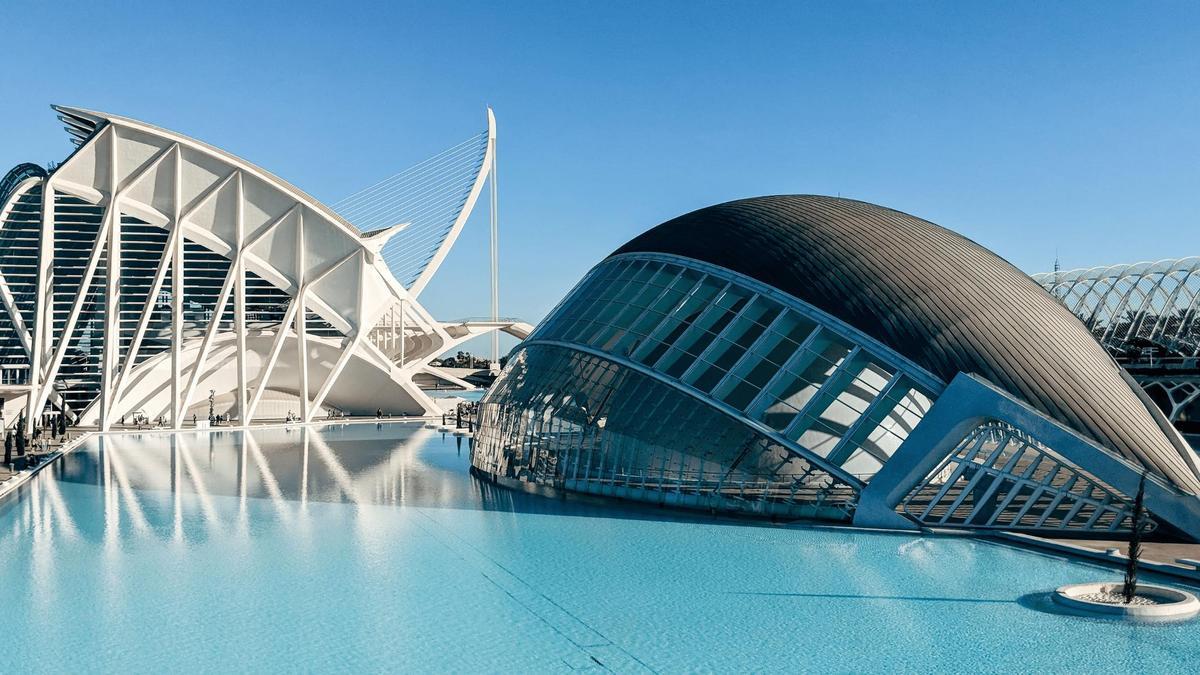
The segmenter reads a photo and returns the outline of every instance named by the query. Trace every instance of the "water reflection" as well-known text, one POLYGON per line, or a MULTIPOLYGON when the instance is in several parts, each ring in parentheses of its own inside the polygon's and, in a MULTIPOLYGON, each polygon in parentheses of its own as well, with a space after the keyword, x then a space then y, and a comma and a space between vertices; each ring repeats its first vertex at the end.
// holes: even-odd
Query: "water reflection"
POLYGON ((252 534, 255 528, 270 520, 290 532, 305 524, 307 508, 320 504, 350 504, 358 507, 354 526, 363 534, 370 534, 374 508, 397 506, 453 508, 511 512, 690 520, 694 517, 653 508, 606 503, 586 498, 558 499, 512 491, 473 477, 469 472, 470 440, 424 428, 420 423, 380 423, 209 432, 122 434, 97 438, 48 467, 0 506, 0 514, 17 508, 16 528, 101 540, 113 551, 123 537, 148 534, 178 541, 189 538, 252 534))
POLYGON ((135 521, 143 519, 138 493, 159 492, 194 496, 209 515, 215 514, 214 498, 261 499, 276 503, 337 502, 478 508, 482 505, 473 481, 467 477, 468 453, 454 441, 418 424, 395 423, 372 425, 333 425, 317 428, 279 428, 245 431, 128 434, 99 437, 49 468, 42 477, 58 482, 100 487, 106 503, 116 499, 135 521))

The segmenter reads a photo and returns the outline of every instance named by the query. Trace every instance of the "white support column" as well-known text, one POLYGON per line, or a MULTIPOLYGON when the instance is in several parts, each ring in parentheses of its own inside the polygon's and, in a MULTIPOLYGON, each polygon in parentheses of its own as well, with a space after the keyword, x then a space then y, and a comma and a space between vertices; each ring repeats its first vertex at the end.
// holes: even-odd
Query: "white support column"
POLYGON ((402 368, 404 366, 406 357, 405 350, 405 315, 406 311, 404 301, 400 299, 400 315, 399 338, 399 350, 400 358, 399 362, 402 368))
MULTIPOLYGON (((120 401, 124 388, 124 383, 130 371, 134 366, 147 330, 153 316, 158 297, 165 282, 166 275, 172 267, 173 256, 176 248, 176 239, 180 237, 178 209, 173 209, 172 220, 169 224, 171 228, 157 267, 150 289, 143 306, 135 332, 116 381, 113 394, 116 401, 120 401)), ((171 421, 174 422, 174 407, 171 411, 171 421)))
MULTIPOLYGON (((113 382, 119 354, 120 332, 121 211, 120 204, 121 197, 117 182, 118 172, 117 148, 119 144, 114 131, 109 142, 108 168, 109 172, 109 203, 106 211, 107 245, 104 325, 101 370, 100 412, 99 419, 100 429, 106 431, 110 428, 114 389, 113 382)), ((88 293, 89 288, 85 286, 80 289, 81 298, 88 293)))
MULTIPOLYGON (((80 314, 84 305, 102 254, 112 232, 119 232, 119 203, 121 196, 116 187, 116 163, 115 154, 109 156, 111 176, 107 200, 103 202, 105 225, 101 227, 91 253, 76 297, 66 322, 61 331, 58 344, 48 365, 41 377, 42 386, 33 390, 37 393, 31 397, 31 411, 40 411, 49 396, 51 384, 56 376, 64 358, 80 314), (116 225, 112 225, 112 218, 118 219, 116 225)), ((167 155, 172 148, 161 149, 154 158, 126 180, 125 189, 134 186, 167 155)), ((105 397, 105 383, 102 378, 101 397, 101 426, 104 427, 105 397)), ((108 149, 108 153, 115 153, 119 144, 110 126, 106 132, 113 135, 108 149)))
POLYGON ((234 407, 240 423, 247 424, 247 379, 246 364, 245 259, 244 255, 245 237, 244 212, 244 184, 242 176, 239 171, 236 186, 235 257, 234 270, 235 276, 234 299, 235 330, 237 349, 236 359, 237 379, 237 399, 234 407))
MULTIPOLYGON (((113 405, 115 401, 115 381, 117 373, 121 334, 120 315, 121 223, 119 196, 114 196, 106 214, 108 233, 106 269, 104 341, 102 363, 99 424, 102 431, 106 431, 111 427, 113 405)), ((116 174, 115 161, 111 173, 116 174)), ((87 294, 87 289, 83 288, 80 294, 87 294)))
POLYGON ((51 347, 51 329, 53 325, 53 272, 54 250, 55 208, 55 191, 52 178, 48 178, 43 184, 42 207, 42 219, 39 240, 39 252, 37 264, 37 282, 35 292, 35 308, 33 338, 33 347, 29 377, 30 387, 26 403, 26 418, 33 418, 35 400, 39 395, 44 380, 43 375, 45 362, 51 347))
POLYGON ((309 420, 308 357, 306 323, 306 302, 307 284, 305 268, 305 242, 303 210, 298 213, 297 239, 296 246, 297 255, 296 268, 298 290, 295 299, 296 308, 295 325, 295 331, 297 335, 297 356, 298 360, 300 412, 301 419, 309 420))
POLYGON ((393 351, 397 345, 397 315, 396 306, 394 303, 389 309, 389 336, 387 343, 386 351, 389 352, 393 351))
POLYGON ((171 292, 171 367, 172 371, 171 388, 171 402, 172 423, 175 428, 182 428, 185 411, 182 405, 182 373, 183 309, 185 276, 183 223, 181 218, 182 204, 182 153, 177 145, 175 152, 174 191, 172 222, 173 236, 170 244, 171 250, 172 287, 171 292))
MULTIPOLYGON (((59 343, 53 351, 50 361, 41 378, 42 384, 33 398, 30 410, 39 412, 44 406, 54 379, 65 356, 67 347, 84 304, 102 253, 107 242, 108 228, 103 226, 99 232, 81 281, 80 289, 60 335, 59 343)), ((111 208, 111 202, 105 207, 107 216, 107 209, 111 208)), ((47 318, 48 322, 52 321, 52 316, 47 318)))

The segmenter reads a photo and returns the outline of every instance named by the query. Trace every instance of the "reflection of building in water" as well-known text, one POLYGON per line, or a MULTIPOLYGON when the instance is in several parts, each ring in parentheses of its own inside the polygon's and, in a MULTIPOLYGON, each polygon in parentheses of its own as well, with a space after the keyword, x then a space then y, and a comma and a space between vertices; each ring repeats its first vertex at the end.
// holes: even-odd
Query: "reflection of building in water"
POLYGON ((470 440, 426 429, 415 423, 353 424, 192 433, 115 434, 96 438, 47 467, 37 477, 7 497, 2 508, 17 509, 25 523, 35 523, 37 531, 94 540, 117 537, 205 538, 217 532, 243 531, 249 524, 298 530, 311 524, 314 511, 336 518, 339 510, 354 507, 356 527, 369 529, 394 517, 412 517, 415 512, 389 508, 399 506, 421 509, 461 509, 607 517, 664 518, 660 510, 623 509, 584 500, 552 500, 499 487, 469 474, 470 440))

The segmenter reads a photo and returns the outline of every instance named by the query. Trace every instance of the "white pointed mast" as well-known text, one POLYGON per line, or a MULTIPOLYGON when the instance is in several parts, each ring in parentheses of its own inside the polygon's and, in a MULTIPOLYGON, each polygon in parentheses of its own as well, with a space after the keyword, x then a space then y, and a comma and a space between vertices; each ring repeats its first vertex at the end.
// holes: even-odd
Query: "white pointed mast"
MULTIPOLYGON (((494 111, 488 106, 488 128, 490 137, 489 141, 492 148, 490 172, 490 224, 491 308, 491 320, 497 323, 499 319, 498 298, 498 194, 496 128, 494 111)), ((498 369, 499 355, 499 332, 493 330, 491 336, 491 361, 493 370, 498 369)))

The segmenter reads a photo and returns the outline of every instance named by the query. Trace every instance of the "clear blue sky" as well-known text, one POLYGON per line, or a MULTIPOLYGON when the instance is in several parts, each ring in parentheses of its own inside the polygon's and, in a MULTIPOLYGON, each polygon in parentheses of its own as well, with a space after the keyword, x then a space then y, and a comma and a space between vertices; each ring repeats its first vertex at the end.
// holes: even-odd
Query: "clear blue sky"
MULTIPOLYGON (((840 194, 905 210, 966 234, 1031 272, 1049 269, 1057 252, 1064 268, 1200 254, 1200 3, 860 3, 559 2, 537 3, 248 3, 42 3, 0 2, 0 165, 61 160, 71 148, 47 104, 63 103, 128 115, 182 132, 235 152, 329 203, 483 129, 485 104, 493 105, 499 118, 503 313, 539 320, 590 266, 642 230, 692 209, 735 198, 774 193, 840 194)), ((486 208, 482 205, 425 300, 443 318, 487 313, 486 208)))

